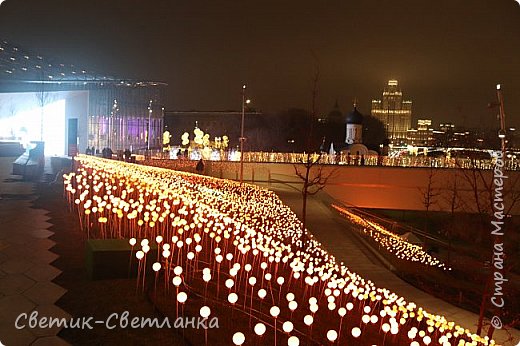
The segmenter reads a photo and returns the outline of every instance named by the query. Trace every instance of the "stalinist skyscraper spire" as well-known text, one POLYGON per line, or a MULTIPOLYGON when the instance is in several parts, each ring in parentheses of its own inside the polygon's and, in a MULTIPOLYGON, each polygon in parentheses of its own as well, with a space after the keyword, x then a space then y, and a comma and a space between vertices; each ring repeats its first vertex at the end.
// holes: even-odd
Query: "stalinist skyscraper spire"
POLYGON ((396 146, 402 145, 406 145, 407 131, 411 128, 412 108, 412 101, 404 100, 397 80, 389 80, 387 86, 384 88, 382 100, 372 100, 372 106, 371 115, 382 121, 386 128, 388 137, 391 143, 396 146))

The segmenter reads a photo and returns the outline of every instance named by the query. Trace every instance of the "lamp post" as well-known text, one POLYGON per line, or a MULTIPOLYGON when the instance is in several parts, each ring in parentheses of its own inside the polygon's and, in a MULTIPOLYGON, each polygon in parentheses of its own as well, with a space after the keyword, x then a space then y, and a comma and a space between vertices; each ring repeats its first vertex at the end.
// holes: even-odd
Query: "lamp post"
POLYGON ((147 150, 149 154, 150 146, 151 123, 152 109, 152 100, 149 101, 148 112, 148 124, 147 143, 147 150))
POLYGON ((244 136, 244 127, 245 109, 245 105, 250 103, 249 99, 246 100, 245 95, 246 85, 244 84, 242 88, 242 105, 241 122, 241 126, 240 147, 240 182, 242 185, 243 179, 243 162, 244 158, 243 145, 245 139, 244 136))

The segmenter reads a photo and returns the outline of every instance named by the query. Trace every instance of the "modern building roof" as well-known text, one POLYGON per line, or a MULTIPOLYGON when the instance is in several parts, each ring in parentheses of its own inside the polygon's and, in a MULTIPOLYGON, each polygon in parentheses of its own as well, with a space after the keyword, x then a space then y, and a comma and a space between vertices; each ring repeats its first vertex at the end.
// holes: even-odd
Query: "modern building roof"
POLYGON ((0 91, 3 89, 1 85, 18 85, 18 90, 22 84, 29 88, 31 84, 61 85, 71 87, 78 87, 87 88, 95 86, 113 85, 130 86, 148 86, 167 85, 163 82, 141 81, 119 78, 112 76, 100 74, 93 71, 70 64, 65 63, 57 59, 46 57, 21 48, 6 41, 0 41, 0 91))

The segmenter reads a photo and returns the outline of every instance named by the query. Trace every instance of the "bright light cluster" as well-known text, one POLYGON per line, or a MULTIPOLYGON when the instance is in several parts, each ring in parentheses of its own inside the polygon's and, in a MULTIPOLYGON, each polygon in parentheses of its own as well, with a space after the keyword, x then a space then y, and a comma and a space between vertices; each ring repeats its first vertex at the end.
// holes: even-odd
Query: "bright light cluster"
POLYGON ((334 204, 331 206, 338 211, 344 216, 352 222, 360 226, 361 226, 363 233, 369 236, 383 247, 388 252, 400 259, 415 262, 419 262, 423 264, 439 268, 445 270, 452 270, 438 259, 428 254, 421 245, 412 244, 403 239, 398 235, 389 231, 382 226, 372 221, 363 218, 355 214, 344 207, 334 204))
POLYGON ((128 238, 139 265, 138 285, 145 280, 146 260, 156 251, 152 248, 157 245, 157 260, 151 268, 158 274, 162 272, 168 286, 174 286, 176 305, 197 304, 193 299, 195 282, 203 285, 205 306, 200 306, 200 316, 210 318, 217 302, 250 315, 249 330, 232 330, 229 341, 236 345, 252 343, 269 333, 282 344, 299 345, 302 337, 316 343, 359 344, 358 337, 370 340, 386 338, 386 344, 400 344, 404 338, 407 344, 460 345, 493 345, 494 341, 476 335, 442 316, 431 314, 384 288, 378 288, 373 283, 350 271, 343 263, 339 263, 313 238, 302 241, 301 221, 272 191, 246 184, 154 167, 144 166, 81 155, 75 161, 76 171, 64 176, 64 186, 70 203, 75 205, 82 223, 91 236, 103 237, 128 238), (266 315, 271 318, 272 326, 265 324, 266 315), (260 317, 255 314, 262 310, 266 311, 260 317))

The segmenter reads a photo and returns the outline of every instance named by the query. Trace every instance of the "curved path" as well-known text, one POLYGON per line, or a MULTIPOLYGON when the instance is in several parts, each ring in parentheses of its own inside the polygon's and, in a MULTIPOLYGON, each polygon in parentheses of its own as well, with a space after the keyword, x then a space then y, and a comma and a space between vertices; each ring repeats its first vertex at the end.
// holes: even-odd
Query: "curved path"
MULTIPOLYGON (((407 300, 415 303, 431 313, 444 315, 449 321, 453 321, 475 332, 477 328, 478 315, 455 306, 424 292, 405 282, 385 267, 360 241, 352 232, 347 221, 340 217, 330 209, 324 200, 325 196, 319 197, 313 196, 308 198, 307 205, 307 228, 323 245, 329 252, 336 256, 339 261, 343 261, 351 270, 371 280, 381 287, 385 287, 402 296, 407 300)), ((301 194, 295 186, 291 186, 284 183, 271 183, 268 188, 276 192, 283 201, 287 205, 301 217, 301 194)), ((518 345, 520 341, 520 331, 512 329, 507 332, 503 330, 496 330, 493 336, 498 345, 518 345)))

